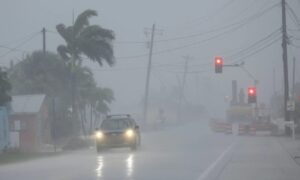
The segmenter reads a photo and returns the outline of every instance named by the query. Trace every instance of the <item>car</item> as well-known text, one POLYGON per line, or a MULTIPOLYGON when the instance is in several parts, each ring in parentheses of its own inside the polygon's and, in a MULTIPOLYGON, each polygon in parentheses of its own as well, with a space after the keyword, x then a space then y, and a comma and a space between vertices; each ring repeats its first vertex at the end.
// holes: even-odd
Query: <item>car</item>
POLYGON ((105 149, 114 148, 124 147, 128 147, 132 150, 136 150, 141 144, 141 140, 140 129, 136 122, 130 115, 126 114, 127 115, 110 115, 105 118, 102 122, 99 128, 97 128, 95 133, 96 141, 96 148, 98 153, 105 149))

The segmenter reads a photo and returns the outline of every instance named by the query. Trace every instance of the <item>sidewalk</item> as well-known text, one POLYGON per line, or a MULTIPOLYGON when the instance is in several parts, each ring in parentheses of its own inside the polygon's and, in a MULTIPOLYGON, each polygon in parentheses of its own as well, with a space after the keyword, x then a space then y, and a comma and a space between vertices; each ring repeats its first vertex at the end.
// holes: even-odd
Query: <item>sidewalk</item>
POLYGON ((293 160, 294 158, 294 160, 300 167, 300 140, 299 136, 296 140, 294 140, 289 137, 283 137, 279 138, 279 142, 288 153, 293 160))
POLYGON ((287 149, 294 152, 297 152, 297 147, 300 147, 300 143, 298 142, 293 142, 285 141, 285 139, 273 137, 259 137, 255 136, 251 137, 240 137, 239 142, 232 152, 230 161, 227 163, 217 179, 222 180, 300 180, 300 167, 293 159, 287 151, 287 149))

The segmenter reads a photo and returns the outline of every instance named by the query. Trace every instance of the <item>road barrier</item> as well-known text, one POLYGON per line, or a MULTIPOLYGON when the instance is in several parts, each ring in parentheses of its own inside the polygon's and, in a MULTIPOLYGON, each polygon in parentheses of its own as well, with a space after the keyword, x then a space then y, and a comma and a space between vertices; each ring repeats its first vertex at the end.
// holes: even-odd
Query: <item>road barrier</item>
POLYGON ((232 123, 221 121, 216 120, 218 119, 214 119, 210 121, 210 123, 211 129, 215 132, 223 133, 227 134, 244 135, 256 135, 256 130, 257 132, 256 126, 253 124, 244 124, 232 123))
POLYGON ((256 133, 256 127, 254 125, 246 124, 239 124, 238 131, 238 135, 255 135, 256 133))
POLYGON ((212 121, 211 119, 210 125, 213 131, 218 132, 220 132, 228 134, 232 134, 233 130, 232 132, 232 124, 227 122, 219 121, 215 119, 213 119, 212 121))

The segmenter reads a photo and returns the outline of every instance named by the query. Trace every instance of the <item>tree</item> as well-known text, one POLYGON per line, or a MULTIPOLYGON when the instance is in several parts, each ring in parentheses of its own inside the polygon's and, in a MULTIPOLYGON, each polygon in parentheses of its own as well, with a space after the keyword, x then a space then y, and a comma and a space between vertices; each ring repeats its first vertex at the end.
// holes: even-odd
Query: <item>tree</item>
POLYGON ((60 55, 71 64, 76 65, 76 63, 80 64, 82 59, 81 55, 85 55, 92 60, 97 62, 101 65, 103 64, 103 60, 107 62, 110 66, 114 64, 114 60, 112 42, 115 39, 113 31, 103 28, 97 25, 89 25, 89 18, 93 16, 97 16, 97 12, 93 10, 86 10, 77 17, 73 26, 69 26, 67 27, 63 24, 57 24, 56 28, 58 32, 66 42, 66 45, 60 45, 57 49, 60 55))
POLYGON ((71 69, 71 82, 72 106, 72 117, 75 121, 77 118, 77 108, 76 104, 77 98, 76 94, 77 92, 76 79, 75 72, 76 66, 81 66, 82 62, 82 55, 86 56, 93 61, 99 62, 100 67, 104 61, 110 65, 110 66, 114 64, 114 55, 113 51, 112 42, 115 39, 113 31, 103 28, 97 25, 90 25, 89 18, 93 16, 97 16, 97 12, 93 10, 86 10, 77 17, 74 24, 71 26, 66 27, 64 24, 57 24, 56 28, 58 32, 66 42, 66 45, 59 45, 57 49, 58 52, 61 56, 64 59, 71 69))
MULTIPOLYGON (((71 135, 73 130, 80 128, 80 125, 73 122, 70 116, 71 99, 70 86, 70 69, 63 59, 56 54, 49 52, 45 54, 41 51, 35 51, 13 67, 10 70, 8 74, 12 85, 12 94, 38 94, 42 93, 51 98, 55 97, 56 101, 55 105, 56 109, 56 123, 55 127, 58 137, 71 135)), ((91 99, 96 99, 90 96, 98 89, 92 73, 90 69, 86 67, 76 66, 74 69, 74 75, 78 81, 77 85, 79 93, 78 94, 78 99, 81 105, 79 110, 83 111, 86 105, 90 104, 91 99)), ((52 112, 52 105, 50 104, 49 112, 52 112)), ((100 95, 105 97, 107 95, 100 95)))
POLYGON ((11 89, 11 85, 8 79, 7 73, 5 70, 4 72, 2 68, 0 68, 0 106, 2 106, 6 104, 6 103, 11 101, 11 95, 10 97, 9 92, 11 89))
POLYGON ((69 74, 68 69, 63 60, 56 54, 49 52, 45 54, 41 51, 35 51, 20 62, 15 65, 9 72, 9 78, 13 86, 12 91, 13 94, 33 94, 42 93, 52 97, 65 96, 67 92, 64 91, 67 89, 68 83, 68 79, 69 74))
POLYGON ((89 122, 89 130, 90 134, 93 130, 93 129, 98 122, 99 118, 100 120, 100 115, 109 113, 110 111, 109 104, 111 104, 114 99, 114 94, 112 90, 108 88, 106 88, 96 87, 94 83, 89 80, 85 81, 85 82, 85 86, 80 86, 84 88, 79 92, 81 93, 80 98, 81 96, 80 105, 80 110, 81 117, 86 118, 87 116, 86 108, 88 107, 90 111, 90 120, 85 119, 81 119, 82 123, 82 129, 85 131, 87 128, 83 126, 83 121, 85 122, 89 122))

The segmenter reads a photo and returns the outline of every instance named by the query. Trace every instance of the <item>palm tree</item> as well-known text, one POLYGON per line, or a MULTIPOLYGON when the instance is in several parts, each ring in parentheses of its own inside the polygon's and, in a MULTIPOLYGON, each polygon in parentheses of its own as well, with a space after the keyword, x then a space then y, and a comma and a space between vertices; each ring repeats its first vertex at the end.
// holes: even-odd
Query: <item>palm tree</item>
POLYGON ((110 112, 109 104, 110 104, 115 100, 113 91, 109 88, 104 88, 96 87, 94 94, 95 92, 94 98, 95 96, 94 104, 91 104, 93 109, 94 109, 95 115, 95 119, 94 124, 92 121, 91 124, 93 124, 91 127, 96 125, 96 123, 100 123, 95 120, 99 120, 100 115, 105 115, 109 112, 110 112))
POLYGON ((97 12, 93 10, 86 10, 78 16, 74 24, 71 26, 66 27, 64 24, 57 24, 56 28, 58 32, 66 42, 66 45, 59 45, 57 49, 59 54, 66 60, 75 66, 77 62, 80 63, 82 59, 81 55, 86 55, 90 59, 97 62, 102 65, 104 60, 110 65, 114 65, 114 60, 112 42, 115 39, 113 31, 103 28, 97 25, 89 25, 89 18, 93 16, 97 16, 97 12))
POLYGON ((93 61, 98 62, 101 67, 104 61, 111 66, 114 64, 114 55, 112 43, 115 38, 112 30, 105 29, 97 25, 89 25, 89 18, 93 16, 97 16, 97 12, 93 10, 86 10, 77 17, 73 25, 67 27, 63 24, 57 24, 56 28, 58 32, 66 42, 66 45, 59 45, 57 49, 58 52, 61 56, 64 59, 71 69, 71 87, 70 85, 72 96, 72 119, 77 119, 77 110, 75 101, 76 95, 76 87, 75 72, 76 66, 81 66, 82 60, 82 55, 84 55, 93 61))

